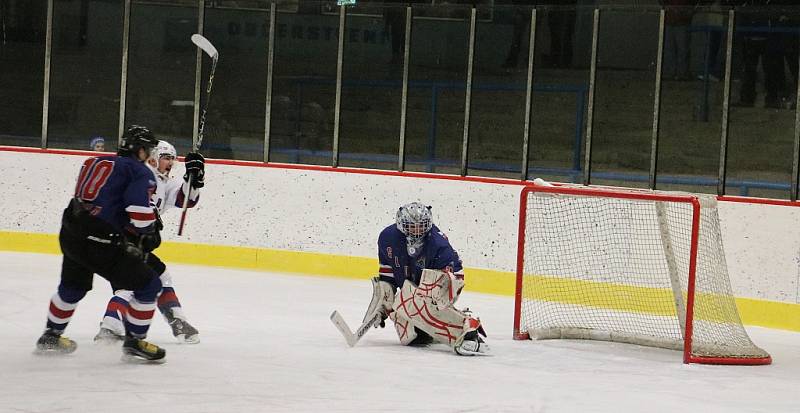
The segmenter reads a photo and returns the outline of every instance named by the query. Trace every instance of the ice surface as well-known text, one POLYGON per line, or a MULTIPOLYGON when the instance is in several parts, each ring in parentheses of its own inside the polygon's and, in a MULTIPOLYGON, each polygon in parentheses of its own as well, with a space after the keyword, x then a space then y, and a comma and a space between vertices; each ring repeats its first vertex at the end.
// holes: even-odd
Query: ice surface
POLYGON ((200 345, 177 344, 160 315, 154 320, 149 339, 167 349, 167 362, 163 365, 133 365, 120 362, 120 349, 92 343, 111 289, 105 279, 95 278, 95 289, 81 302, 65 334, 79 343, 78 351, 65 357, 46 357, 33 355, 34 344, 44 327, 48 301, 57 287, 61 256, 2 252, 0 290, 0 412, 403 412, 800 412, 800 333, 749 327, 753 341, 773 355, 774 365, 754 367, 683 365, 680 352, 615 343, 556 340, 532 342, 511 340, 513 305, 512 298, 470 293, 467 271, 467 289, 458 303, 478 312, 486 328, 493 354, 489 357, 459 357, 443 345, 425 349, 400 347, 391 328, 370 331, 354 348, 350 348, 328 318, 333 309, 340 311, 353 329, 359 324, 371 296, 370 282, 180 265, 170 265, 178 294, 191 323, 201 331, 200 345))

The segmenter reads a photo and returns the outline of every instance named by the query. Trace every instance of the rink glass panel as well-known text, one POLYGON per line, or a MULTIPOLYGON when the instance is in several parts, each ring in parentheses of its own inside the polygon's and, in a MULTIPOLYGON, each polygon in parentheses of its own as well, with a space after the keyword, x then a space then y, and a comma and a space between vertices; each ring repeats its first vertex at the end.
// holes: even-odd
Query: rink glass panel
POLYGON ((592 145, 591 183, 607 185, 622 185, 636 187, 647 187, 647 182, 624 182, 618 175, 631 175, 648 176, 650 167, 650 153, 652 138, 653 101, 659 17, 657 9, 622 8, 618 9, 601 10, 599 23, 592 145))
POLYGON ((672 190, 687 190, 706 193, 716 193, 719 164, 721 125, 723 114, 723 81, 728 26, 727 13, 711 8, 700 8, 695 11, 692 27, 688 27, 688 39, 692 52, 689 56, 689 65, 692 76, 688 79, 675 80, 673 70, 676 51, 672 48, 675 38, 665 29, 664 71, 662 78, 661 109, 658 162, 656 184, 659 189, 672 190), (703 185, 682 185, 674 181, 688 177, 701 178, 703 185))
MULTIPOLYGON (((224 159, 263 160, 266 95, 267 62, 269 23, 269 11, 267 2, 252 2, 253 8, 244 10, 234 8, 239 2, 233 1, 214 2, 214 8, 206 2, 204 33, 217 49, 220 55, 216 72, 204 130, 203 153, 210 158, 224 159)), ((201 109, 205 99, 205 90, 211 65, 209 58, 204 55, 203 70, 201 81, 201 109)))
POLYGON ((741 12, 737 18, 734 58, 741 69, 732 74, 737 81, 732 84, 730 121, 727 160, 726 193, 785 199, 789 198, 794 145, 796 84, 791 69, 796 73, 798 61, 797 46, 799 8, 772 7, 741 12), (755 99, 751 107, 747 105, 744 92, 747 75, 743 69, 746 64, 747 54, 756 54, 761 52, 760 65, 756 69, 755 99), (770 184, 770 188, 755 190, 743 193, 736 183, 744 181, 762 181, 770 184), (767 15, 772 21, 781 20, 766 28, 758 14, 767 15), (771 59, 778 59, 775 70, 769 69, 771 59), (774 89, 768 85, 775 81, 774 89))
MULTIPOLYGON (((551 22, 555 7, 539 7, 529 143, 528 164, 522 165, 529 26, 523 26, 517 63, 506 68, 516 15, 529 22, 530 8, 500 5, 490 8, 477 3, 470 125, 464 125, 470 10, 466 5, 413 5, 404 169, 460 174, 465 127, 469 127, 466 174, 518 177, 526 166, 529 175, 560 181, 583 182, 585 168, 585 147, 593 7, 579 7, 575 14, 571 65, 557 64, 553 59, 551 22)), ((49 99, 43 103, 47 2, 8 1, 0 5, 3 25, 0 60, 4 109, 0 111, 0 144, 36 147, 42 146, 43 108, 47 107, 48 147, 86 149, 92 136, 106 136, 106 149, 114 150, 119 121, 123 2, 54 0, 49 99)), ((645 187, 650 174, 659 7, 603 6, 600 10, 599 49, 594 108, 591 183, 645 187)), ((274 88, 271 97, 270 161, 331 165, 333 157, 339 7, 333 2, 279 2, 275 34, 274 88)), ((723 83, 719 65, 724 58, 726 35, 712 45, 712 33, 723 34, 728 27, 725 10, 692 9, 688 79, 675 80, 673 39, 666 35, 656 172, 657 188, 717 193, 723 140, 723 83)), ((768 15, 780 24, 762 26, 747 23, 754 11, 738 10, 733 57, 724 193, 787 199, 797 165, 794 110, 796 53, 783 56, 784 82, 778 102, 767 102, 763 69, 758 69, 754 107, 740 107, 746 34, 756 32, 788 43, 784 51, 796 51, 800 10, 796 7, 770 8, 768 15)), ((391 15, 403 18, 404 5, 362 3, 347 9, 338 150, 339 165, 385 169, 397 169, 400 144, 402 61, 392 54, 391 15)), ((198 30, 198 0, 143 1, 132 1, 125 124, 141 123, 176 145, 181 155, 189 149, 195 128, 194 116, 196 48, 186 39, 198 30)), ((264 159, 269 1, 205 1, 205 33, 221 52, 204 143, 210 157, 255 160, 264 159)), ((200 88, 204 88, 211 62, 203 55, 200 88)))
POLYGON ((411 40, 408 100, 408 120, 406 139, 406 170, 455 174, 459 174, 463 136, 466 75, 468 51, 470 8, 461 6, 444 6, 414 5, 413 10, 414 19, 411 40))
POLYGON ((270 151, 270 161, 322 165, 331 165, 333 134, 339 17, 337 13, 322 13, 323 9, 332 11, 334 3, 304 2, 289 8, 279 7, 276 20, 270 151))
MULTIPOLYGON (((347 8, 344 62, 342 81, 342 96, 340 140, 340 165, 381 169, 396 169, 398 164, 398 152, 399 146, 403 59, 403 35, 406 18, 406 6, 390 4, 374 6, 365 3, 347 8)), ((338 13, 338 8, 330 11, 338 13)))
POLYGON ((468 175, 488 175, 517 178, 521 170, 522 150, 527 74, 529 27, 525 22, 519 45, 518 64, 511 67, 505 64, 510 51, 516 18, 530 21, 530 8, 520 8, 508 6, 498 6, 492 10, 488 9, 479 9, 476 16, 476 37, 474 49, 473 80, 471 99, 470 130, 468 153, 468 175))
MULTIPOLYGON (((580 169, 588 86, 588 57, 576 52, 578 45, 591 44, 591 9, 581 8, 539 6, 537 10, 531 97, 528 158, 527 166, 530 177, 540 177, 568 182, 580 169), (571 33, 573 47, 570 51, 567 33, 571 33), (560 49, 554 35, 562 39, 560 49)), ((520 177, 522 170, 526 96, 530 42, 531 7, 494 7, 492 14, 484 13, 485 20, 479 17, 476 32, 475 59, 469 150, 468 174, 510 177, 520 177)))
POLYGON ((47 6, 46 2, 36 1, 17 5, 15 12, 7 14, 3 20, 5 27, 0 44, 0 97, 0 144, 7 145, 41 147, 42 113, 46 22, 47 6))
POLYGON ((116 151, 118 129, 122 47, 123 8, 118 4, 103 2, 77 2, 60 0, 54 2, 53 32, 49 110, 48 147, 87 150, 91 150, 90 141, 95 137, 104 137, 106 151, 116 151), (94 15, 103 15, 104 19, 90 19, 94 15))
MULTIPOLYGON (((135 1, 131 6, 126 115, 126 124, 146 125, 159 137, 173 143, 179 154, 184 154, 191 149, 194 126, 193 111, 196 52, 197 48, 188 38, 197 31, 197 2, 173 2, 169 4, 135 1), (164 29, 154 31, 154 27, 164 29)), ((207 65, 209 59, 204 57, 207 65)))

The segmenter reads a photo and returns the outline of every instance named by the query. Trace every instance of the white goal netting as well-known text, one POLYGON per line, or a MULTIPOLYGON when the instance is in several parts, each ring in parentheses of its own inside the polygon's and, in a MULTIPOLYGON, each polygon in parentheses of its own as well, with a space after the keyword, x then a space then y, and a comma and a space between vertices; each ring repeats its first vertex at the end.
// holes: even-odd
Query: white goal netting
POLYGON ((622 342, 683 350, 688 339, 690 345, 684 355, 684 361, 729 364, 764 364, 770 361, 768 353, 753 344, 742 325, 728 278, 715 197, 682 194, 566 187, 534 188, 534 192, 525 193, 520 213, 524 239, 520 246, 521 271, 518 275, 518 332, 535 339, 558 338, 581 338, 622 342), (692 294, 691 265, 693 255, 697 260, 692 294), (693 210, 699 208, 699 225, 693 225, 693 210), (693 232, 697 238, 696 255, 692 248, 693 232))

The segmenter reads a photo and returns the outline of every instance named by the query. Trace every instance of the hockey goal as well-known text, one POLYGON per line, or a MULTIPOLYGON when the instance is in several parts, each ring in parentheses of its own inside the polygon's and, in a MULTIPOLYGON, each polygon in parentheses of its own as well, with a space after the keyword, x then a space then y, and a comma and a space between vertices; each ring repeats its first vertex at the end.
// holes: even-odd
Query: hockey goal
POLYGON ((559 338, 603 340, 682 350, 685 363, 758 365, 771 363, 771 356, 752 342, 742 324, 737 310, 726 267, 715 197, 680 193, 567 186, 534 186, 526 186, 521 193, 514 326, 514 339, 552 339, 559 338))

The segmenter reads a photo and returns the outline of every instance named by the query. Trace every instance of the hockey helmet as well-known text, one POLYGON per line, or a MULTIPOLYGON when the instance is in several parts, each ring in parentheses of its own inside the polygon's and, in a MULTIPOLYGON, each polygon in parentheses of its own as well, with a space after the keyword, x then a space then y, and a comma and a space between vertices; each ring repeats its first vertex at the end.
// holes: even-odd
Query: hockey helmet
POLYGON ((415 255, 424 244, 424 240, 433 226, 431 208, 419 202, 413 202, 400 207, 396 215, 396 227, 407 237, 407 247, 410 255, 415 255))
POLYGON ((150 151, 150 155, 148 162, 156 174, 163 179, 167 179, 177 157, 176 151, 173 145, 160 139, 157 146, 150 151), (168 162, 162 163, 161 161, 165 160, 168 162))
POLYGON ((157 146, 159 141, 149 129, 143 126, 135 125, 131 125, 123 134, 118 151, 118 155, 128 156, 132 156, 136 154, 141 147, 148 153, 157 146))
POLYGON ((177 158, 177 154, 175 149, 173 145, 168 142, 163 140, 159 140, 157 146, 151 150, 150 157, 156 160, 162 159, 160 158, 164 157, 168 157, 173 160, 177 158))

